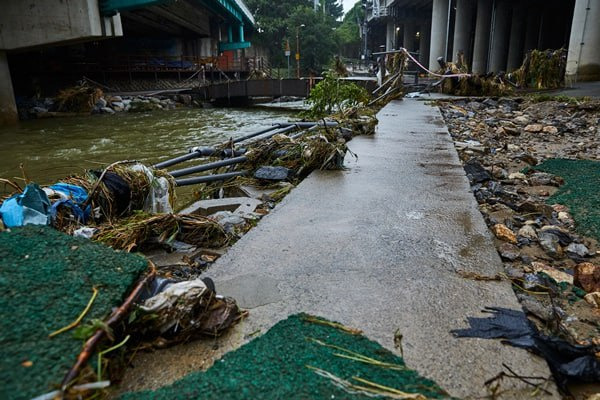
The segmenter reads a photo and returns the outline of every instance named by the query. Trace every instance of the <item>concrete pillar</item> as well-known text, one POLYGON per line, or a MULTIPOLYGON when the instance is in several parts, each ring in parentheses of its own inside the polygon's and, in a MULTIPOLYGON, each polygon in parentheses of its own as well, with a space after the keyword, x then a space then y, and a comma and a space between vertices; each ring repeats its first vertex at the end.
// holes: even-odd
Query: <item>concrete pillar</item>
POLYGON ((511 19, 510 21, 511 13, 510 5, 507 1, 497 0, 494 12, 494 19, 492 27, 490 63, 489 64, 489 71, 495 73, 506 70, 511 19))
POLYGON ((428 21, 421 24, 419 30, 419 62, 424 66, 428 66, 429 62, 430 46, 430 35, 431 31, 430 20, 426 20, 428 21))
POLYGON ((15 101, 14 94, 6 52, 0 50, 0 126, 5 125, 13 124, 18 122, 18 115, 15 101))
POLYGON ((414 22, 404 22, 403 43, 403 47, 410 51, 415 51, 416 35, 416 26, 414 22))
POLYGON ((454 32, 453 51, 452 58, 454 62, 458 62, 458 53, 461 52, 464 54, 464 59, 468 66, 471 56, 472 21, 474 10, 474 6, 475 4, 473 0, 457 0, 456 7, 456 12, 454 32))
POLYGON ((537 8, 530 6, 527 13, 526 22, 524 48, 524 54, 534 49, 538 48, 539 35, 541 19, 541 14, 537 8))
POLYGON ((487 72, 487 66, 489 47, 490 31, 492 12, 492 0, 478 0, 477 7, 476 24, 473 57, 472 68, 472 72, 478 74, 483 74, 487 72))
POLYGON ((525 7, 523 3, 514 5, 513 11, 510 35, 509 48, 508 55, 507 72, 511 72, 520 67, 523 61, 523 55, 525 23, 525 7))
POLYGON ((569 45, 566 68, 566 78, 567 84, 577 81, 581 81, 600 80, 600 2, 591 0, 576 0, 569 45))
POLYGON ((433 4, 431 24, 431 37, 430 46, 429 69, 433 71, 437 70, 440 68, 436 58, 441 57, 446 58, 446 52, 448 36, 448 26, 449 0, 433 0, 433 4))
POLYGON ((395 47, 395 38, 396 32, 395 25, 393 21, 387 21, 386 30, 386 51, 390 51, 394 49, 395 47))

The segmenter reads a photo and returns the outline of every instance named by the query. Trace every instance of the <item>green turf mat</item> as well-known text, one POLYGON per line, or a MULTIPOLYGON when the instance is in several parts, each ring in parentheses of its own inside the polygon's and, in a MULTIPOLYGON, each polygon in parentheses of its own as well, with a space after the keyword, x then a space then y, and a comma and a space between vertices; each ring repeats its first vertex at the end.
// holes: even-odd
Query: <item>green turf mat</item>
POLYGON ((360 386, 367 386, 352 377, 358 377, 406 392, 421 393, 429 398, 444 398, 448 397, 435 383, 418 375, 415 371, 406 368, 402 359, 364 336, 350 334, 333 327, 305 321, 306 315, 298 314, 278 323, 265 334, 225 356, 206 372, 194 372, 171 385, 154 391, 133 392, 123 395, 120 400, 147 399, 346 399, 371 398, 363 393, 351 393, 336 385, 330 377, 320 375, 307 366, 315 367, 360 386), (362 356, 401 367, 401 369, 393 369, 357 361, 362 356))
POLYGON ((534 169, 560 176, 565 180, 565 184, 561 186, 557 192, 546 201, 550 204, 560 203, 568 207, 576 223, 576 229, 580 234, 593 237, 600 241, 600 198, 599 194, 600 186, 600 162, 589 160, 550 159, 534 167, 534 169))
POLYGON ((96 286, 100 291, 84 321, 107 316, 112 308, 120 304, 142 271, 147 268, 147 261, 139 256, 116 252, 106 246, 97 244, 85 239, 72 237, 45 226, 27 226, 0 233, 0 312, 2 323, 0 331, 0 399, 28 399, 55 389, 54 384, 59 384, 81 350, 82 340, 74 339, 71 330, 50 339, 48 334, 74 321, 84 309, 93 294, 92 287, 96 286))

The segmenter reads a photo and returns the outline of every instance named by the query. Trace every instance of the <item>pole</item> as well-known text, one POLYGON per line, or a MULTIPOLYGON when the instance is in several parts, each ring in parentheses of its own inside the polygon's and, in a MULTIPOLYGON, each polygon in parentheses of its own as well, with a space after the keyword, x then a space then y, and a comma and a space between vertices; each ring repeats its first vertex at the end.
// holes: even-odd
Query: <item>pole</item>
POLYGON ((287 55, 287 74, 288 80, 291 76, 290 75, 290 57, 291 56, 287 55))
POLYGON ((178 177, 211 170, 219 168, 226 166, 238 164, 247 161, 247 156, 241 156, 237 157, 218 161, 195 166, 172 171, 168 173, 173 177, 178 177))
POLYGON ((296 53, 297 73, 297 79, 301 78, 300 77, 300 62, 299 43, 299 26, 297 26, 296 29, 296 53))
POLYGON ((234 177, 247 175, 250 171, 238 171, 236 172, 232 172, 220 174, 211 175, 179 179, 175 180, 176 186, 184 186, 203 183, 226 180, 234 177))

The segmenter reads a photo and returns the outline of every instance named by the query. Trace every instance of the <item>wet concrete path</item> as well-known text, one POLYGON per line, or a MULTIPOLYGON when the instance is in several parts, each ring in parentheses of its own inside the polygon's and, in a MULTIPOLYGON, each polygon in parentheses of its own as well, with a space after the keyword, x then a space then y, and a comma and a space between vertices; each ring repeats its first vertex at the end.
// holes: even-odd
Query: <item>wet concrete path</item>
MULTIPOLYGON (((362 329, 365 335, 400 355, 395 338, 400 336, 404 357, 408 365, 436 381, 453 396, 464 398, 487 395, 483 382, 502 372, 504 362, 522 376, 549 376, 550 372, 542 359, 492 340, 454 338, 449 331, 467 327, 466 316, 483 316, 480 310, 489 305, 521 309, 507 282, 483 282, 464 279, 455 272, 461 270, 493 275, 502 271, 502 265, 470 189, 452 142, 438 109, 420 101, 408 100, 389 103, 378 115, 379 123, 376 135, 356 137, 348 145, 359 159, 347 155, 345 171, 326 171, 314 173, 289 194, 279 205, 211 267, 207 275, 214 279, 219 294, 231 296, 251 312, 249 317, 225 335, 213 341, 198 340, 157 352, 139 354, 124 378, 121 390, 128 391, 164 386, 192 371, 209 367, 212 362, 293 313, 307 312, 362 329)), ((504 380, 500 390, 513 389, 505 398, 530 398, 531 389, 518 382, 504 380)))
MULTIPOLYGON (((401 334, 404 357, 408 365, 436 381, 453 395, 462 397, 485 395, 484 382, 502 371, 504 362, 522 375, 549 376, 549 370, 542 359, 492 340, 454 338, 449 332, 454 329, 467 327, 466 316, 483 316, 480 311, 484 306, 520 307, 508 283, 466 280, 457 274, 456 270, 473 271, 489 276, 502 271, 502 265, 472 194, 450 137, 438 109, 416 100, 390 102, 379 114, 378 132, 372 137, 358 137, 349 143, 358 160, 347 155, 347 171, 326 171, 313 174, 296 188, 279 205, 212 267, 208 273, 215 281, 218 292, 238 299, 243 307, 250 308, 250 316, 241 327, 243 334, 267 330, 278 321, 296 312, 312 313, 362 329, 368 337, 399 353, 394 341, 395 333, 401 334)), ((503 390, 515 384, 515 391, 524 388, 517 383, 504 381, 503 390)), ((514 397, 524 397, 524 391, 514 397)))

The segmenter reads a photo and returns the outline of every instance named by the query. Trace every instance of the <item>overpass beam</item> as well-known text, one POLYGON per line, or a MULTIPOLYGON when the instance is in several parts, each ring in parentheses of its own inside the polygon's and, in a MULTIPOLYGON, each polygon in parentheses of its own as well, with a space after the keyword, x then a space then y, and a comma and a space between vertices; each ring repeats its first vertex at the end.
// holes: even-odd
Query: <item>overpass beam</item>
POLYGON ((600 80, 600 23, 600 5, 598 1, 582 0, 576 0, 567 58, 566 73, 566 80, 568 84, 577 81, 581 81, 600 80))
POLYGON ((453 61, 458 63, 458 53, 463 52, 465 62, 468 64, 471 59, 471 48, 472 26, 472 21, 474 10, 474 0, 457 0, 456 7, 456 11, 453 48, 453 61))
POLYGON ((525 30, 525 22, 526 18, 525 11, 525 7, 523 3, 515 4, 513 11, 512 22, 511 26, 507 68, 507 72, 511 72, 520 67, 523 61, 523 54, 525 30))
POLYGON ((18 115, 10 73, 6 52, 0 50, 0 126, 5 125, 14 124, 18 122, 18 115))
POLYGON ((474 46, 473 55, 472 72, 478 74, 483 74, 487 72, 487 68, 489 52, 490 31, 492 12, 492 1, 488 0, 478 0, 477 7, 476 24, 474 46))
POLYGON ((498 0, 494 12, 494 21, 492 26, 491 49, 489 71, 496 73, 506 70, 507 62, 509 40, 511 9, 508 1, 498 0))
POLYGON ((437 62, 438 57, 442 57, 446 58, 446 54, 448 37, 449 2, 451 0, 433 0, 431 31, 431 37, 429 63, 429 69, 433 71, 438 70, 439 66, 437 62))

